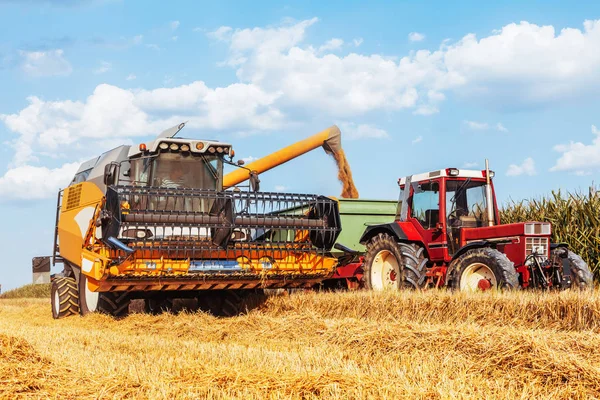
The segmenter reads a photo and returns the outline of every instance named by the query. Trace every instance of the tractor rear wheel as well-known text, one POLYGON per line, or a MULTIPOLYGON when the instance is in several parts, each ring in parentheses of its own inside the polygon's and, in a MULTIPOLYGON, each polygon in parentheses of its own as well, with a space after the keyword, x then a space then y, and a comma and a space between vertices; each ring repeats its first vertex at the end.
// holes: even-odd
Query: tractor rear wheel
POLYGON ((391 235, 380 233, 372 238, 367 244, 367 250, 364 263, 364 282, 367 289, 379 291, 390 290, 423 288, 426 282, 425 269, 428 260, 425 256, 424 247, 414 244, 398 243, 391 235))
POLYGON ((129 312, 129 307, 131 300, 128 292, 92 292, 89 288, 87 282, 88 282, 87 278, 84 274, 80 273, 79 278, 79 306, 81 315, 84 316, 90 313, 97 312, 110 315, 116 317, 125 317, 129 312))
POLYGON ((572 280, 571 287, 573 289, 581 289, 579 290, 593 289, 594 285, 593 278, 593 274, 590 270, 586 262, 577 254, 563 247, 560 247, 553 250, 551 256, 554 263, 561 273, 562 278, 562 262, 565 250, 567 253, 567 258, 570 265, 571 275, 572 280))
POLYGON ((451 287, 458 290, 471 292, 476 291, 484 291, 490 289, 520 289, 519 277, 512 262, 508 259, 506 255, 495 249, 489 248, 478 248, 466 252, 454 261, 449 282, 451 287))
POLYGON ((71 315, 75 315, 79 313, 79 309, 78 294, 76 280, 70 277, 58 277, 53 280, 51 287, 51 301, 53 318, 58 319, 66 317, 71 315))

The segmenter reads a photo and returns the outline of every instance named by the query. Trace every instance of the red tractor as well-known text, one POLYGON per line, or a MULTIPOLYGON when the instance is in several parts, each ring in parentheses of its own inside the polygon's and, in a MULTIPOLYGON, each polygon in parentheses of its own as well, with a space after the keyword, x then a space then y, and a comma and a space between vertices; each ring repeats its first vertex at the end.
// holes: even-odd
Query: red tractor
POLYGON ((523 288, 593 288, 593 276, 585 262, 565 245, 551 243, 551 224, 542 222, 500 224, 494 189, 492 182, 493 172, 487 168, 482 171, 465 170, 453 168, 414 175, 398 180, 401 191, 396 220, 390 223, 368 226, 359 242, 367 246, 363 267, 363 278, 366 288, 376 290, 449 286, 456 289, 469 291, 496 288, 512 289, 523 288))

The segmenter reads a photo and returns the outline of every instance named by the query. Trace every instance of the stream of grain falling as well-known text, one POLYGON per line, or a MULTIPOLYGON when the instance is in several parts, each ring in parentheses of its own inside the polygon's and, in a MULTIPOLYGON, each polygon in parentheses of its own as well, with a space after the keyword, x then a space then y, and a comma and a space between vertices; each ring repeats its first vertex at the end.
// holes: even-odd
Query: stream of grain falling
POLYGON ((359 193, 354 184, 351 170, 348 162, 342 149, 341 149, 333 153, 333 156, 336 162, 338 169, 338 179, 342 184, 343 187, 341 195, 342 198, 349 198, 354 199, 359 197, 359 193))

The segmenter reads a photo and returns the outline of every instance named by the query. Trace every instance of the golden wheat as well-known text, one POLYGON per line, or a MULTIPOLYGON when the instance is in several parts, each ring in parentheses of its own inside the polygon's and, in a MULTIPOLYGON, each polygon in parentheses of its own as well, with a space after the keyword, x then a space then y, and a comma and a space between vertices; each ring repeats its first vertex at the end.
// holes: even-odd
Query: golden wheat
POLYGON ((202 313, 167 314, 158 316, 134 314, 120 321, 101 315, 52 320, 47 299, 0 299, 0 397, 7 398, 210 398, 269 399, 458 398, 579 398, 600 397, 600 295, 591 292, 454 294, 443 291, 380 293, 362 291, 351 293, 305 293, 269 298, 265 304, 243 316, 221 320, 202 313))

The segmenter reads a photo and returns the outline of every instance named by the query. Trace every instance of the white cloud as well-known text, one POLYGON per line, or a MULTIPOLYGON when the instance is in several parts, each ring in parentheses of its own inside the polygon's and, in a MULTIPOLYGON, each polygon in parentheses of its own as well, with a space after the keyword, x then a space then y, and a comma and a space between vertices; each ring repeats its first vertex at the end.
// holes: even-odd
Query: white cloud
POLYGON ((484 130, 488 130, 489 129, 489 125, 488 123, 473 121, 465 120, 464 123, 467 127, 473 130, 477 130, 479 131, 484 130))
POLYGON ((333 38, 333 39, 328 40, 324 45, 320 46, 318 51, 320 52, 335 51, 340 50, 344 43, 345 42, 341 39, 337 38, 333 38))
POLYGON ((56 196, 59 188, 64 188, 69 184, 79 166, 79 163, 68 163, 58 168, 52 169, 44 167, 23 166, 10 169, 0 178, 0 201, 23 200, 34 200, 48 198, 56 196))
POLYGON ((276 185, 274 189, 277 192, 284 192, 288 190, 288 187, 281 185, 276 185))
POLYGON ((240 159, 244 161, 244 163, 249 163, 258 159, 258 158, 252 156, 248 156, 240 159))
POLYGON ((178 36, 172 36, 171 39, 173 41, 177 41, 178 40, 178 36))
POLYGON ((412 140, 412 144, 416 144, 422 142, 423 138, 422 136, 417 136, 416 138, 412 140))
POLYGON ((156 44, 146 44, 146 47, 153 50, 158 51, 162 49, 156 44))
POLYGON ((169 23, 170 29, 174 31, 177 30, 180 25, 180 22, 178 21, 172 21, 169 23))
POLYGON ((496 130, 500 131, 501 132, 508 132, 508 129, 504 127, 502 123, 497 123, 496 126, 496 130))
POLYGON ((41 51, 35 51, 31 52, 25 51, 20 51, 19 54, 22 60, 21 69, 28 75, 35 77, 60 76, 69 75, 72 71, 71 64, 65 59, 63 49, 55 49, 57 50, 41 51))
POLYGON ((465 162, 462 167, 463 168, 473 168, 478 166, 478 163, 476 162, 465 162))
POLYGON ((102 61, 99 67, 93 70, 94 74, 102 74, 107 72, 111 70, 112 68, 112 64, 108 62, 104 61, 102 61))
POLYGON ((216 130, 229 129, 247 129, 270 130, 280 127, 284 120, 284 114, 273 105, 279 94, 267 93, 255 85, 235 84, 221 88, 210 89, 201 81, 177 87, 148 90, 128 90, 106 84, 99 85, 85 101, 45 101, 36 97, 29 97, 29 105, 16 114, 0 114, 0 120, 12 131, 18 134, 18 138, 11 143, 15 151, 12 163, 19 167, 38 160, 38 152, 57 148, 73 150, 81 141, 88 143, 88 139, 121 138, 155 134, 186 119, 191 127, 216 130))
POLYGON ((135 80, 137 78, 135 74, 132 73, 130 74, 126 77, 126 80, 131 81, 131 80, 135 80))
POLYGON ((142 43, 143 39, 143 35, 137 35, 133 37, 132 41, 134 45, 138 45, 142 43))
POLYGON ((586 173, 593 169, 600 168, 600 130, 593 124, 591 130, 594 137, 591 144, 586 145, 580 142, 572 142, 565 144, 555 146, 554 150, 562 154, 550 171, 574 171, 580 174, 586 173))
POLYGON ((355 47, 359 47, 363 42, 364 41, 363 38, 355 38, 354 40, 353 38, 353 43, 355 47))
POLYGON ((238 29, 224 26, 208 34, 211 38, 227 43, 231 52, 225 64, 235 67, 240 82, 256 84, 268 91, 282 91, 282 101, 289 106, 326 110, 334 116, 347 117, 375 110, 412 108, 415 114, 429 115, 438 111, 443 100, 434 100, 427 95, 432 90, 440 98, 452 90, 459 96, 493 108, 511 108, 523 106, 537 106, 575 96, 591 95, 600 89, 600 52, 596 51, 600 46, 600 21, 585 21, 583 30, 568 28, 556 33, 552 26, 539 26, 525 22, 507 25, 480 40, 472 33, 455 42, 444 41, 436 51, 420 50, 401 57, 387 57, 377 54, 358 54, 336 55, 305 44, 306 30, 316 23, 317 18, 294 23, 287 22, 277 27, 238 29))
POLYGON ((421 41, 425 39, 425 35, 421 33, 416 32, 413 32, 409 33, 408 37, 411 42, 417 42, 421 41))
POLYGON ((511 164, 508 169, 506 175, 509 176, 519 176, 524 174, 527 175, 532 176, 536 174, 535 164, 533 159, 530 157, 525 159, 521 165, 511 164))
POLYGON ((358 124, 351 122, 342 122, 338 124, 342 133, 343 138, 346 140, 371 139, 382 139, 389 138, 389 134, 384 130, 368 124, 358 124))

